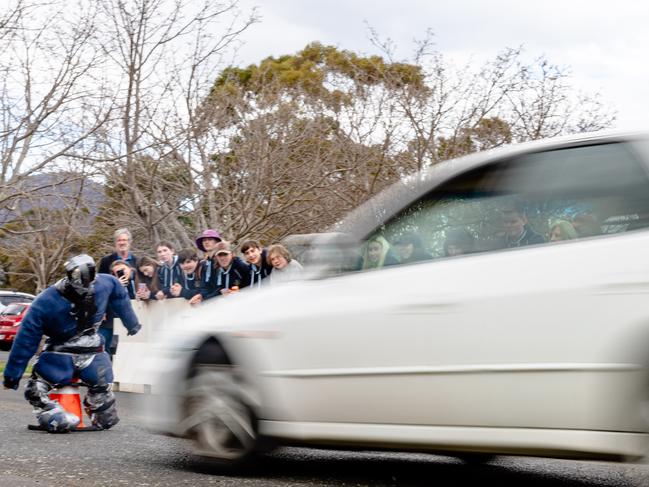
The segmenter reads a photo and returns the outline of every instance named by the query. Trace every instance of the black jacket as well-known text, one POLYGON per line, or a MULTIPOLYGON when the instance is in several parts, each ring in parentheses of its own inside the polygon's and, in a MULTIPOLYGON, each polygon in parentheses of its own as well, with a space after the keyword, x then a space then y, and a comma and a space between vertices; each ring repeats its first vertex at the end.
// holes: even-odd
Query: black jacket
MULTIPOLYGON (((115 252, 112 253, 101 258, 99 264, 98 273, 110 274, 110 267, 113 262, 117 260, 124 260, 115 252)), ((135 255, 129 252, 129 254, 125 262, 130 265, 134 269, 136 269, 136 259, 135 255)))
POLYGON ((512 248, 536 244, 545 243, 546 239, 541 235, 533 230, 527 225, 525 225, 523 233, 517 240, 509 239, 506 235, 504 242, 504 247, 508 248, 512 248))
POLYGON ((272 271, 273 267, 267 261, 267 250, 263 249, 261 253, 261 261, 259 266, 252 264, 248 264, 248 283, 247 285, 258 288, 262 286, 262 281, 270 275, 272 271))
POLYGON ((249 274, 250 270, 249 265, 245 263, 238 257, 234 257, 230 265, 227 269, 216 267, 212 270, 212 275, 210 285, 210 292, 203 295, 205 299, 221 295, 221 290, 225 289, 229 289, 235 286, 242 288, 249 285, 249 274))
POLYGON ((181 283, 182 270, 179 265, 177 256, 174 255, 173 263, 170 267, 161 263, 158 267, 158 285, 160 290, 168 297, 173 297, 170 291, 171 286, 175 283, 181 283))

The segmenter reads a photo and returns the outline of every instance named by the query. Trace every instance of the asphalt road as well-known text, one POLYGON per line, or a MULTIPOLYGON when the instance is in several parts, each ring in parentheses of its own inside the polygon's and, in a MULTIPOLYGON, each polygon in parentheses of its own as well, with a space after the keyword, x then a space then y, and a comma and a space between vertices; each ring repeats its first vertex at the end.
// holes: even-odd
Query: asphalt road
POLYGON ((378 452, 356 452, 286 448, 264 457, 250 473, 224 475, 208 462, 191 456, 187 441, 154 435, 143 429, 138 418, 136 394, 118 393, 118 406, 122 420, 113 430, 59 435, 27 430, 26 425, 36 423, 31 409, 22 397, 22 392, 0 390, 0 439, 0 486, 5 487, 164 486, 364 486, 487 485, 510 486, 558 486, 579 487, 592 486, 645 487, 649 485, 649 465, 638 465, 516 457, 497 457, 485 464, 466 464, 455 458, 423 454, 401 454, 378 452))

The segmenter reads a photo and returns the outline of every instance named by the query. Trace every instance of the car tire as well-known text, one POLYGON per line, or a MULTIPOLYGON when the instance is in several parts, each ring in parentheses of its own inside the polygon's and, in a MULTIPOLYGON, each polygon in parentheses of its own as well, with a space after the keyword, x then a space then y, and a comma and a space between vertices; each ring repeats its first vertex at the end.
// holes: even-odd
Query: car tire
POLYGON ((195 364, 189 379, 185 400, 185 414, 184 427, 194 441, 194 453, 199 456, 209 458, 218 465, 229 468, 238 468, 248 463, 256 451, 259 443, 256 430, 255 418, 242 383, 236 371, 236 367, 229 364, 195 364))

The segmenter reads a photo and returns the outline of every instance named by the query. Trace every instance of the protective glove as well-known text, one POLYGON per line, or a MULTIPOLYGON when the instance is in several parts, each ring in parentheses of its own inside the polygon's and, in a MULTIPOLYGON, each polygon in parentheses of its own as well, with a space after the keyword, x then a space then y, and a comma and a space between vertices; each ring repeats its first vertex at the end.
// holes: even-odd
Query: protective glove
POLYGON ((141 329, 142 327, 143 326, 139 323, 132 328, 133 329, 128 330, 127 335, 130 336, 137 334, 141 329))
POLYGON ((3 386, 8 389, 10 389, 17 390, 18 388, 20 379, 13 379, 9 377, 5 376, 3 382, 3 386))

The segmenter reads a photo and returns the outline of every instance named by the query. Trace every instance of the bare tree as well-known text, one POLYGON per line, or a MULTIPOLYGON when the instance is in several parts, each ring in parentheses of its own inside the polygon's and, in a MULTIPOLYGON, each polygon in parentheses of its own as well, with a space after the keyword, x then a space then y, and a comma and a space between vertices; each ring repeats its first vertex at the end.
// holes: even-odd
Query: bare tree
POLYGON ((0 11, 0 42, 14 35, 18 28, 19 20, 22 16, 25 9, 25 6, 22 0, 17 0, 15 1, 7 1, 4 6, 4 10, 0 11))
POLYGON ((115 224, 125 224, 137 230, 150 244, 163 237, 182 245, 191 243, 193 239, 182 219, 184 208, 192 204, 193 189, 181 188, 187 193, 185 198, 177 198, 172 188, 176 186, 155 178, 168 173, 170 166, 191 176, 209 158, 192 137, 198 117, 196 111, 209 91, 211 81, 216 77, 222 59, 236 43, 241 33, 256 21, 255 13, 245 16, 239 11, 236 0, 220 3, 207 0, 200 2, 181 0, 103 0, 99 3, 101 15, 108 20, 96 30, 95 35, 116 74, 116 101, 119 111, 119 124, 107 136, 105 157, 115 162, 106 167, 106 176, 114 179, 116 174, 125 190, 112 205, 115 224), (150 182, 143 185, 142 171, 146 169, 150 182), (194 165, 195 157, 204 159, 194 165))
POLYGON ((58 172, 31 178, 29 196, 21 198, 20 203, 5 222, 5 234, 2 240, 2 252, 8 259, 8 273, 14 286, 40 292, 61 275, 62 264, 73 250, 78 251, 86 247, 85 237, 89 232, 94 216, 91 203, 96 192, 96 185, 82 172, 58 172))
MULTIPOLYGON (((91 149, 87 144, 107 120, 111 110, 96 94, 100 89, 92 71, 98 66, 98 53, 88 41, 94 28, 92 8, 80 11, 72 20, 66 16, 65 5, 53 3, 41 10, 30 4, 30 16, 18 16, 14 18, 14 33, 0 41, 3 47, 0 64, 0 212, 14 208, 21 198, 27 197, 34 188, 29 182, 30 177, 43 171, 65 168, 65 161, 86 157, 91 149)), ((21 8, 28 9, 22 2, 21 8)))
MULTIPOLYGON (((426 79, 423 89, 419 86, 403 86, 396 98, 400 111, 399 123, 411 134, 401 160, 412 159, 415 170, 452 157, 513 142, 519 142, 581 131, 595 130, 610 127, 616 116, 602 101, 598 94, 589 95, 579 92, 572 86, 568 69, 554 65, 542 57, 530 62, 524 60, 522 47, 504 49, 492 60, 477 68, 471 64, 457 68, 434 49, 432 34, 428 33, 424 39, 417 43, 411 62, 421 67, 426 79)), ((394 60, 394 46, 388 42, 382 41, 375 31, 370 30, 371 39, 389 60, 394 60)))

